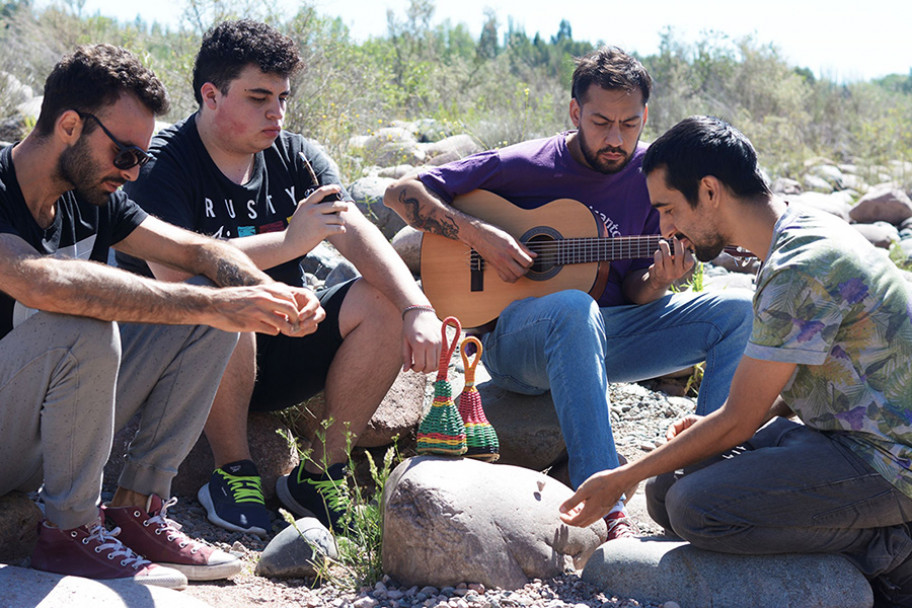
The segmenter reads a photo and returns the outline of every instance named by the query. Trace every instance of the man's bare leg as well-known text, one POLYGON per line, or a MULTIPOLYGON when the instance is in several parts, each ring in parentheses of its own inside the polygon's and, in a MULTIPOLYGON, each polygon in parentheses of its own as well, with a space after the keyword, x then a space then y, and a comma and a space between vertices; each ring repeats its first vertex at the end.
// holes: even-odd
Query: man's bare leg
POLYGON ((395 380, 402 365, 401 358, 402 322, 400 313, 390 300, 361 278, 353 284, 343 302, 339 315, 339 326, 343 341, 330 366, 325 383, 326 418, 335 421, 325 432, 324 443, 317 437, 314 442, 313 462, 307 462, 304 469, 311 473, 319 473, 324 463, 328 466, 348 460, 347 435, 352 434, 351 443, 364 431, 377 408, 395 380))
POLYGON ((215 468, 219 468, 228 463, 251 459, 247 433, 248 412, 256 375, 256 342, 254 333, 245 333, 240 335, 239 341, 229 361, 215 397, 204 431, 212 451, 215 468))

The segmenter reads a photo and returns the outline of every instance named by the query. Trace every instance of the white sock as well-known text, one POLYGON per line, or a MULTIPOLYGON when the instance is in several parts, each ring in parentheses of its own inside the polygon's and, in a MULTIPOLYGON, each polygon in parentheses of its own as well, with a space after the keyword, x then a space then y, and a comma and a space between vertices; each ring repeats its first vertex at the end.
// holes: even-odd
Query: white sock
POLYGON ((624 503, 623 501, 618 501, 615 505, 610 511, 608 515, 612 515, 613 514, 619 512, 626 517, 627 515, 624 503))

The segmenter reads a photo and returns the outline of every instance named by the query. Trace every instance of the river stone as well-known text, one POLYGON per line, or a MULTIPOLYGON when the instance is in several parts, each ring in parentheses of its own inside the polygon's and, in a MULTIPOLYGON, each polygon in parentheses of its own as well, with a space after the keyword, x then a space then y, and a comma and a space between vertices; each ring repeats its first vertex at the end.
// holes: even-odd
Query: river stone
POLYGON ((12 608, 28 607, 33 608, 100 608, 210 608, 211 605, 180 591, 135 583, 131 580, 118 580, 102 581, 73 576, 66 576, 0 564, 0 588, 2 592, 0 606, 12 608))
POLYGON ((394 211, 383 204, 383 199, 386 189, 394 180, 389 178, 370 175, 359 179, 352 184, 349 191, 357 206, 366 217, 379 228, 387 239, 391 239, 405 224, 404 220, 394 211))
POLYGON ((885 184, 873 188, 859 200, 850 212, 850 216, 853 221, 861 223, 872 223, 878 221, 884 221, 897 226, 912 216, 912 201, 904 191, 889 184, 885 184))
POLYGON ((849 221, 849 213, 850 207, 849 202, 844 194, 840 193, 835 193, 825 194, 818 192, 806 192, 801 194, 787 196, 786 200, 791 204, 808 207, 826 212, 841 218, 846 221, 849 221))
POLYGON ((865 223, 851 224, 851 226, 863 236, 872 244, 877 247, 889 250, 894 242, 898 242, 900 239, 899 232, 895 226, 889 223, 882 221, 871 223, 865 223))
POLYGON ((846 559, 837 555, 809 554, 792 554, 753 556, 733 555, 702 550, 680 541, 664 541, 639 538, 620 538, 605 544, 594 553, 583 570, 582 579, 620 597, 635 597, 659 603, 673 598, 682 608, 851 608, 869 608, 874 600, 868 580, 846 559))
POLYGON ((317 562, 326 558, 337 559, 338 555, 333 535, 315 517, 306 517, 297 520, 274 537, 262 552, 255 570, 255 575, 282 578, 310 578, 318 575, 317 562))
POLYGON ((526 584, 529 578, 552 578, 571 568, 581 568, 592 553, 605 540, 607 531, 603 520, 586 529, 566 526, 559 519, 559 505, 573 493, 568 487, 545 475, 515 466, 488 463, 466 458, 421 456, 408 459, 395 468, 385 485, 382 554, 383 571, 404 586, 454 586, 460 583, 480 583, 489 588, 517 589, 526 584))

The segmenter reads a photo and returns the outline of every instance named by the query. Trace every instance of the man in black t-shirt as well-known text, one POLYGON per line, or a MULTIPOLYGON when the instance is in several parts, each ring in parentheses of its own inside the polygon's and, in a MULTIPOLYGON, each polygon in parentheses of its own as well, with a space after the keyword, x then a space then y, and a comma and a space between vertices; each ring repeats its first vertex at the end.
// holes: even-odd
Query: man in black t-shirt
MULTIPOLYGON (((248 410, 277 410, 298 404, 324 389, 327 419, 333 420, 323 436, 314 438, 312 458, 278 481, 276 491, 283 504, 299 516, 314 514, 330 527, 340 514, 326 507, 317 483, 342 477, 348 441, 362 432, 401 368, 427 372, 437 368, 440 351, 440 322, 402 261, 379 231, 348 201, 334 164, 313 141, 281 130, 292 76, 302 63, 294 42, 266 24, 245 20, 222 23, 206 33, 194 66, 193 87, 200 110, 154 137, 150 151, 154 157, 127 191, 146 211, 173 224, 219 238, 228 239, 273 278, 303 286, 300 260, 325 238, 354 264, 363 277, 317 293, 327 317, 314 334, 303 339, 282 336, 242 335, 224 376, 205 429, 217 469, 198 495, 212 522, 233 530, 265 534, 273 527, 264 502, 260 476, 249 452, 246 423, 248 410)), ((149 264, 155 277, 179 281, 187 276, 159 264, 149 264)), ((147 273, 144 266, 119 256, 117 263, 147 273)))
POLYGON ((146 584, 183 588, 189 580, 224 578, 238 573, 242 564, 236 557, 187 537, 167 517, 171 480, 202 429, 222 373, 241 332, 259 331, 298 337, 314 331, 325 314, 310 291, 275 282, 235 248, 151 218, 117 188, 136 177, 145 161, 156 115, 167 111, 168 103, 162 83, 128 51, 108 45, 83 46, 59 62, 47 79, 41 111, 35 129, 21 142, 0 151, 0 494, 38 489, 45 513, 30 564, 40 570, 103 579, 130 579, 146 584), (155 281, 104 265, 110 248, 207 278, 219 287, 155 281), (139 425, 112 500, 99 510, 103 468, 112 448, 113 432, 139 413, 139 425), (108 532, 105 523, 121 530, 108 532))

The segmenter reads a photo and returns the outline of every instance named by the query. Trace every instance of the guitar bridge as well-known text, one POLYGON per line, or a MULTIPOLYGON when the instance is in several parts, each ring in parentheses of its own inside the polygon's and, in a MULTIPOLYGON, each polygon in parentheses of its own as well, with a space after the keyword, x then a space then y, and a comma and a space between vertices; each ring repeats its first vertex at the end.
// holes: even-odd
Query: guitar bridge
POLYGON ((475 250, 471 250, 470 257, 470 292, 480 292, 484 290, 484 260, 475 250))

